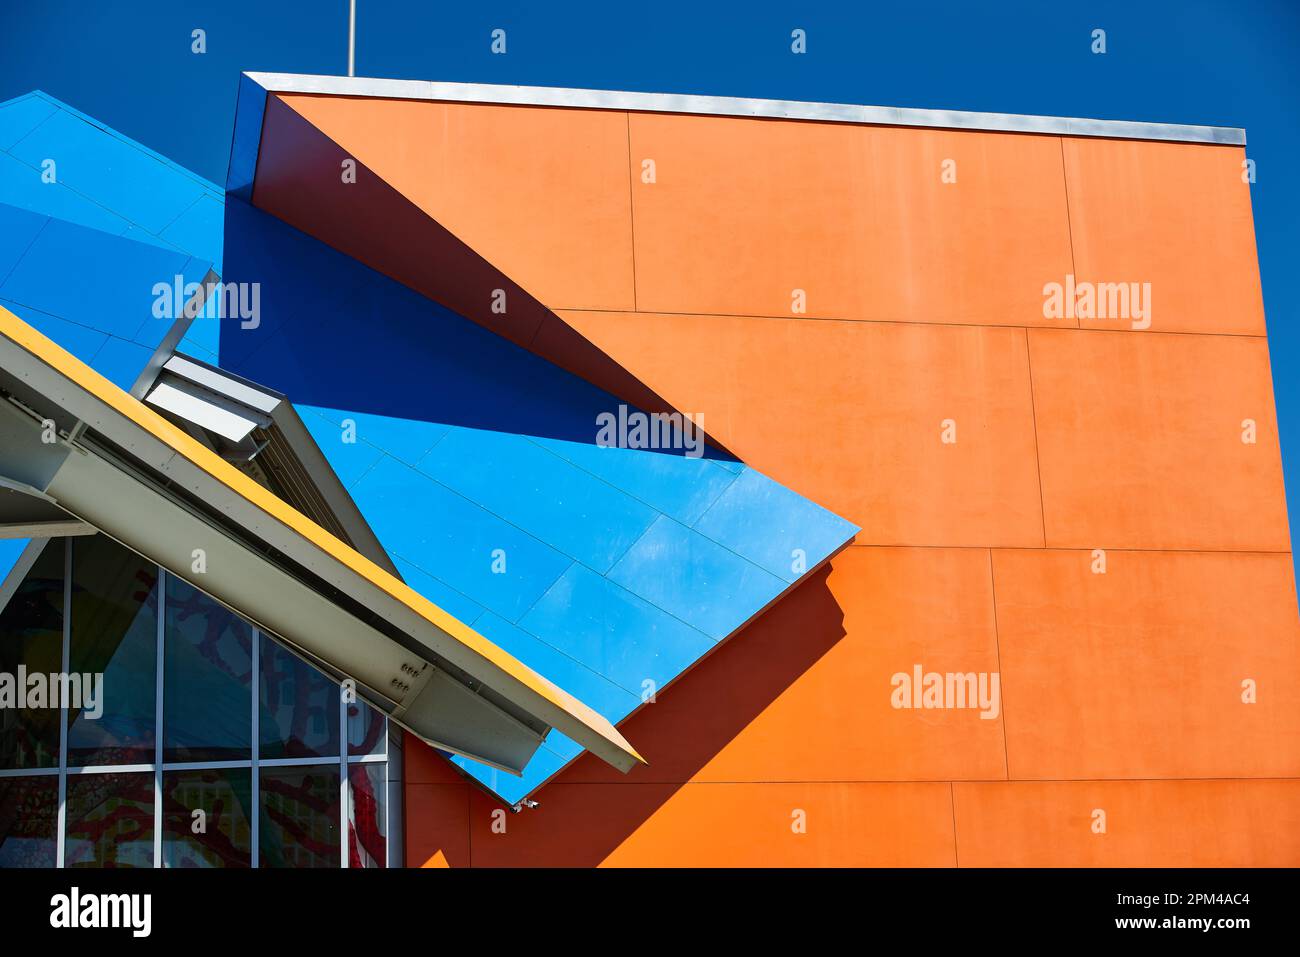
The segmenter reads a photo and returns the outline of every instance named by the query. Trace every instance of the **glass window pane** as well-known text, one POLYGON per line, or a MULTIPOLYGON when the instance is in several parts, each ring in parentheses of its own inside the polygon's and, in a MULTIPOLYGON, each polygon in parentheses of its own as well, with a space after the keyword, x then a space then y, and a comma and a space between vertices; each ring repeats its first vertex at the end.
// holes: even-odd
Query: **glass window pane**
POLYGON ((10 769, 58 766, 60 711, 56 708, 17 708, 18 704, 31 700, 24 694, 19 702, 18 669, 23 665, 28 675, 56 673, 62 671, 62 648, 64 589, 63 541, 57 539, 48 543, 0 615, 0 769, 10 769))
POLYGON ((261 768, 260 775, 259 867, 341 867, 339 795, 340 779, 338 764, 333 765, 261 768))
POLYGON ((71 671, 85 675, 103 674, 98 716, 82 708, 69 712, 69 765, 77 766, 154 762, 155 688, 157 643, 157 566, 142 559, 104 536, 73 540, 72 583, 71 671))
POLYGON ((386 723, 384 715, 360 699, 347 704, 348 730, 348 755, 381 755, 386 753, 386 723))
POLYGON ((35 777, 0 778, 0 868, 39 867, 49 868, 57 865, 58 776, 52 774, 35 777))
POLYGON ((263 638, 261 655, 259 738, 261 759, 309 757, 338 757, 340 752, 339 723, 340 688, 316 669, 268 638, 263 638))
POLYGON ((252 628, 209 597, 173 575, 166 576, 164 663, 164 762, 251 760, 251 718, 252 628))
POLYGON ((212 769, 163 772, 163 867, 251 867, 251 769, 212 769))
POLYGON ((67 783, 65 865, 69 867, 152 867, 154 831, 153 804, 153 774, 112 772, 68 775, 67 783))
POLYGON ((349 866, 355 868, 386 868, 386 848, 387 838, 385 766, 382 762, 353 764, 349 766, 348 799, 348 836, 349 866))

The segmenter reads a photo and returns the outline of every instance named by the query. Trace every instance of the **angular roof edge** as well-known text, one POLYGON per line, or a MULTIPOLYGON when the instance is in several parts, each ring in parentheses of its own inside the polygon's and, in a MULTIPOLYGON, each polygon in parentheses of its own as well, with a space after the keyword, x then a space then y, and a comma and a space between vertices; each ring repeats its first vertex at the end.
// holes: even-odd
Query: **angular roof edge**
POLYGON ((665 93, 654 93, 314 75, 251 72, 243 74, 269 92, 336 95, 383 98, 730 116, 929 128, 1168 141, 1245 146, 1245 130, 1237 128, 1146 122, 874 106, 665 93))
MULTIPOLYGON (((464 732, 460 705, 467 700, 505 715, 489 732, 498 743, 508 722, 527 728, 482 693, 483 689, 567 736, 623 772, 644 760, 608 720, 310 520, 0 305, 0 377, 78 422, 65 442, 41 446, 45 460, 6 443, 10 464, 33 460, 23 468, 48 486, 38 489, 66 511, 174 571, 186 562, 167 562, 153 552, 186 553, 199 540, 213 557, 229 541, 229 561, 212 560, 207 570, 211 583, 218 565, 231 572, 227 590, 260 588, 264 609, 285 602, 285 595, 317 597, 347 628, 314 632, 316 648, 288 628, 267 628, 349 677, 358 670, 337 659, 342 653, 382 677, 359 683, 378 691, 398 707, 389 716, 437 746, 466 753, 435 734, 450 727, 464 732), (137 522, 141 501, 125 508, 102 481, 111 472, 119 490, 137 491, 165 516, 152 524, 137 522), (63 463, 107 465, 97 476, 79 475, 57 494, 50 490, 66 470, 51 467, 51 451, 63 463), (411 655, 435 667, 416 670, 400 692, 394 692, 383 680, 411 655), (109 456, 127 463, 121 467, 94 453, 85 436, 85 426, 111 442, 109 456), (164 495, 168 489, 205 502, 207 513, 164 495), (447 666, 467 674, 476 687, 460 682, 447 666), (281 555, 293 566, 286 571, 268 557, 281 555), (372 626, 380 619, 392 626, 385 632, 372 626), (99 521, 82 515, 89 506, 99 521)), ((26 425, 35 412, 7 402, 0 405, 26 425)), ((299 609, 284 607, 286 622, 299 609)))
POLYGON ((35 89, 0 102, 0 108, 16 104, 21 101, 32 97, 40 99, 82 121, 167 167, 173 171, 193 181, 216 198, 220 198, 223 193, 222 187, 116 129, 40 89, 35 89))

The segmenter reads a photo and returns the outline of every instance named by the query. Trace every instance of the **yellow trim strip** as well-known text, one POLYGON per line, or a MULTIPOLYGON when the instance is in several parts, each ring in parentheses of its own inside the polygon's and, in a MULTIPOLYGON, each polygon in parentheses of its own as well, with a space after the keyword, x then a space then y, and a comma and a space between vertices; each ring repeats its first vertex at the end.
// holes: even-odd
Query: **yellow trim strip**
POLYGON ((0 305, 0 333, 176 451, 187 460, 378 588, 536 693, 639 762, 646 763, 607 719, 530 668, 297 511, 187 434, 0 305))

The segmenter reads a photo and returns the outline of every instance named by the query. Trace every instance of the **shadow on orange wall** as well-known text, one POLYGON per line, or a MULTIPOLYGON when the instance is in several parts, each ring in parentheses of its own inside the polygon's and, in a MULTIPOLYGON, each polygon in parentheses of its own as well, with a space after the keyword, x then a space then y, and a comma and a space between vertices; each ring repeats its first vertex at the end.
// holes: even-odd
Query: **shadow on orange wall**
POLYGON ((828 586, 829 564, 812 575, 741 632, 733 636, 619 726, 650 763, 624 776, 585 752, 532 795, 542 807, 505 816, 506 834, 493 832, 494 814, 502 805, 463 778, 428 746, 408 735, 405 801, 406 861, 410 866, 594 866, 601 863, 758 715, 845 636, 843 612, 828 586))
MULTIPOLYGON (((642 410, 669 413, 679 411, 488 260, 343 149, 277 96, 268 96, 252 205, 344 254, 642 410)), ((223 355, 239 353, 234 342, 222 341, 223 355)), ((712 446, 728 451, 706 435, 712 446)))

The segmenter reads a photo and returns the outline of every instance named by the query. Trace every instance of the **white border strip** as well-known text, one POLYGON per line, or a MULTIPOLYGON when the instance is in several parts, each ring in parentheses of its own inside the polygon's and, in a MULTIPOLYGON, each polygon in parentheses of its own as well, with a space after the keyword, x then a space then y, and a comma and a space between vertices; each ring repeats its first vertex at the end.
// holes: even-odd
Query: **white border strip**
POLYGON ((887 107, 678 94, 609 91, 580 89, 251 72, 245 75, 272 93, 324 94, 401 99, 692 114, 1004 132, 1245 145, 1245 130, 1237 128, 1095 119, 887 107))

